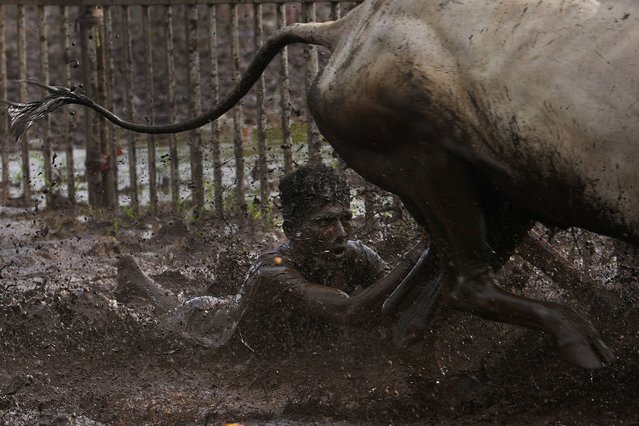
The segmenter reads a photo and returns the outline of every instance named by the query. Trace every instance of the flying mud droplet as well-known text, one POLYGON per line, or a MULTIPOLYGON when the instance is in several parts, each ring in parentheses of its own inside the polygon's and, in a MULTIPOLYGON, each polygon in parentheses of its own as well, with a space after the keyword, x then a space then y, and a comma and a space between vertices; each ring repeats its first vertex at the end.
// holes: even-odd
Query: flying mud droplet
POLYGON ((73 68, 79 68, 80 64, 79 60, 77 59, 71 59, 67 61, 67 64, 71 66, 73 68))

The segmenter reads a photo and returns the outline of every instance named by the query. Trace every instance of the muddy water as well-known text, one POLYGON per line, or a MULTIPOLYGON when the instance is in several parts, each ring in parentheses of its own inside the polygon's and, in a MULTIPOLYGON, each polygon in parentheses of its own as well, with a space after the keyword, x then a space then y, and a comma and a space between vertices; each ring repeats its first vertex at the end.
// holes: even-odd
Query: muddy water
MULTIPOLYGON (((0 207, 0 282, 6 287, 17 287, 23 289, 43 288, 54 289, 61 287, 80 288, 98 284, 115 276, 115 268, 113 264, 118 244, 108 228, 101 226, 101 232, 87 232, 91 218, 85 214, 71 214, 67 216, 52 212, 42 214, 36 208, 25 209, 0 207), (97 257, 108 258, 96 262, 97 257), (16 216, 21 219, 15 221, 16 216)), ((136 238, 143 238, 150 232, 143 229, 123 232, 137 234, 136 238)))
MULTIPOLYGON (((263 357, 238 344, 215 351, 191 344, 161 327, 153 310, 143 301, 114 303, 111 292, 116 284, 115 261, 121 253, 133 254, 144 272, 175 292, 188 296, 233 294, 233 283, 240 283, 254 256, 278 244, 281 235, 274 231, 228 236, 216 232, 214 227, 190 230, 161 237, 161 222, 152 221, 117 230, 80 210, 66 216, 56 212, 2 208, 0 212, 0 424, 157 425, 172 424, 219 424, 236 421, 244 425, 330 425, 427 424, 441 425, 474 424, 636 424, 639 332, 637 269, 620 269, 611 241, 587 233, 554 237, 552 242, 574 262, 592 270, 603 291, 618 296, 604 312, 566 296, 561 284, 549 282, 533 267, 516 258, 499 278, 506 288, 533 297, 566 303, 595 320, 605 339, 618 356, 617 362, 599 371, 583 371, 559 359, 550 339, 540 332, 494 323, 442 308, 432 329, 414 346, 397 350, 385 338, 384 330, 345 330, 344 338, 329 345, 280 356, 263 357), (516 273, 519 280, 515 285, 508 278, 516 273)), ((411 245, 410 238, 392 239, 400 230, 392 227, 379 237, 365 241, 386 257, 411 245)))

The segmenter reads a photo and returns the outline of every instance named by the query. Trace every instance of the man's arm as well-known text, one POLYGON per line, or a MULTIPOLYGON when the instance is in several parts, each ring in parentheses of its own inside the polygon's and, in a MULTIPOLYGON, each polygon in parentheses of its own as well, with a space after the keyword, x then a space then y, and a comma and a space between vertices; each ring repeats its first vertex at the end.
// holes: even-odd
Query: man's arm
POLYGON ((410 272, 417 262, 422 254, 428 247, 427 238, 425 236, 404 255, 402 260, 387 274, 379 279, 374 283, 357 294, 349 298, 348 305, 342 315, 345 319, 345 323, 358 326, 368 326, 381 322, 381 309, 384 302, 410 272))
POLYGON ((367 326, 381 321, 381 307, 384 301, 410 271, 426 247, 426 242, 420 241, 405 255, 403 260, 389 273, 353 297, 338 289, 309 282, 286 259, 276 255, 270 255, 261 259, 259 264, 249 277, 249 304, 268 305, 279 298, 289 309, 320 317, 333 322, 355 326, 367 326))

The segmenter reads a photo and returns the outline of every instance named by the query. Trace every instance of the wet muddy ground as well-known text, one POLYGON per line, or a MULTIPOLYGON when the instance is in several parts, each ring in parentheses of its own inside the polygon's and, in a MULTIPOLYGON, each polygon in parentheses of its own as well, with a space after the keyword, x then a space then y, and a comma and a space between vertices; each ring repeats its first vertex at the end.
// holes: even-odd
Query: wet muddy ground
MULTIPOLYGON (((499 276, 506 288, 527 296, 565 302, 590 317, 618 357, 618 361, 598 371, 585 371, 559 360, 549 338, 539 332, 487 321, 441 307, 430 332, 414 345, 400 350, 393 347, 384 328, 363 331, 347 328, 339 341, 297 349, 288 354, 257 355, 239 343, 218 350, 203 348, 162 328, 150 306, 138 299, 123 305, 113 299, 118 256, 132 253, 144 272, 182 296, 233 294, 255 256, 281 242, 281 233, 255 228, 241 234, 218 229, 213 223, 184 226, 167 221, 122 219, 119 223, 90 216, 87 212, 29 211, 4 208, 0 214, 0 424, 85 425, 108 424, 221 424, 225 422, 280 425, 335 424, 339 425, 370 424, 639 424, 639 294, 636 256, 610 240, 578 231, 545 234, 552 244, 594 280, 591 292, 552 282, 531 265, 514 256, 499 276)), ((359 232, 359 236, 392 262, 412 243, 417 231, 404 222, 385 226, 373 233, 359 232)))

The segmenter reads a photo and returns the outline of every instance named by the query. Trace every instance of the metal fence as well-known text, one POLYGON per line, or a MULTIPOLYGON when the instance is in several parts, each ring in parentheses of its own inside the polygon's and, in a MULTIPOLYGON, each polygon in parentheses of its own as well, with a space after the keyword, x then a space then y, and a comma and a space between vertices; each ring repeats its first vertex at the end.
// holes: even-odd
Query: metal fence
MULTIPOLYGON (((298 162, 339 161, 333 159, 306 110, 305 90, 320 68, 325 52, 314 47, 288 46, 270 66, 243 102, 213 124, 189 133, 164 136, 140 135, 115 128, 84 107, 64 107, 30 129, 23 141, 15 142, 8 135, 8 116, 3 112, 0 121, 1 151, 0 201, 4 204, 57 204, 61 199, 112 210, 125 209, 138 213, 142 208, 155 215, 166 207, 176 211, 187 207, 201 212, 203 208, 221 214, 230 207, 242 218, 252 206, 270 206, 275 182, 298 162)), ((16 0, 0 4, 0 98, 24 102, 44 95, 41 90, 19 82, 30 79, 49 84, 75 87, 131 121, 168 122, 194 116, 216 103, 221 94, 229 90, 264 39, 279 28, 296 21, 320 21, 337 19, 357 4, 351 1, 170 0, 110 0, 101 6, 98 1, 16 0)))

